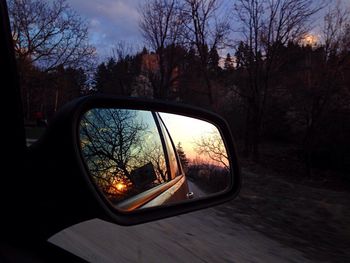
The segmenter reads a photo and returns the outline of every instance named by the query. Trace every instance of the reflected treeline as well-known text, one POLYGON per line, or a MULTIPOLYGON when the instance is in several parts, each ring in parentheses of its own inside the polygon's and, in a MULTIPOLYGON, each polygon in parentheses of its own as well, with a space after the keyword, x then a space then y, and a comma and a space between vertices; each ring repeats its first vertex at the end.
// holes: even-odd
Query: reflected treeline
POLYGON ((229 186, 230 182, 230 175, 227 169, 209 162, 208 160, 196 159, 188 165, 187 174, 187 178, 200 188, 203 191, 209 194, 212 193, 216 193, 225 190, 229 186))
POLYGON ((187 175, 189 179, 196 183, 197 186, 207 193, 216 193, 225 190, 229 184, 230 178, 229 172, 230 174, 229 158, 223 141, 219 132, 215 127, 212 130, 193 142, 193 148, 197 155, 195 159, 190 162, 187 169, 187 175))
POLYGON ((132 110, 116 109, 94 109, 89 111, 83 116, 80 126, 80 136, 82 152, 89 170, 97 185, 102 192, 112 201, 119 201, 164 182, 168 180, 165 158, 161 143, 153 117, 150 112, 145 112, 132 110))
POLYGON ((227 170, 229 170, 230 169, 229 164, 229 160, 224 143, 220 134, 218 130, 216 129, 211 129, 213 130, 209 133, 203 136, 198 140, 193 144, 195 144, 194 149, 198 155, 203 155, 213 162, 215 164, 223 167, 227 170))

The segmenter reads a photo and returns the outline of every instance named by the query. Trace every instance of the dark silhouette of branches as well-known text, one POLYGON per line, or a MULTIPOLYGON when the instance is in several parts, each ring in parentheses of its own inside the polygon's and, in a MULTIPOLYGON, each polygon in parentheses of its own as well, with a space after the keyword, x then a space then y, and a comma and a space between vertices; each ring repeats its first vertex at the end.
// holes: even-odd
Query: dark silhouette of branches
POLYGON ((77 68, 88 64, 94 54, 94 49, 88 42, 88 24, 69 6, 65 0, 57 0, 50 2, 39 0, 27 0, 23 1, 13 0, 9 0, 9 12, 16 55, 21 60, 29 60, 47 71, 49 71, 61 65, 77 68))
POLYGON ((155 52, 158 70, 148 70, 146 73, 150 79, 153 86, 154 91, 153 93, 155 98, 169 98, 170 88, 176 79, 175 69, 179 62, 179 58, 176 53, 178 46, 183 44, 184 24, 181 4, 179 1, 171 0, 152 0, 144 3, 139 9, 139 11, 141 18, 139 26, 144 39, 155 52))
MULTIPOLYGON (((240 0, 235 3, 235 14, 238 19, 243 40, 239 44, 236 55, 240 69, 245 79, 246 86, 235 92, 243 97, 247 105, 246 120, 245 151, 248 156, 253 153, 255 160, 259 158, 259 146, 261 134, 261 129, 266 109, 266 105, 271 93, 271 83, 274 76, 284 62, 285 57, 280 55, 284 46, 289 42, 298 42, 309 32, 311 23, 310 21, 313 15, 317 13, 322 7, 322 5, 315 6, 313 1, 305 0, 278 0, 274 1, 252 0, 240 0)), ((236 89, 237 85, 232 88, 236 89)))
POLYGON ((179 1, 171 0, 151 0, 153 1, 148 1, 143 5, 139 9, 141 16, 140 26, 141 32, 146 42, 156 51, 160 49, 164 49, 165 47, 177 44, 181 44, 184 27, 184 24, 182 16, 182 8, 179 1))
MULTIPOLYGON (((18 66, 26 119, 32 119, 35 112, 40 111, 48 118, 57 110, 58 106, 63 104, 73 97, 64 93, 71 92, 65 87, 74 85, 65 82, 64 78, 69 77, 74 70, 76 75, 83 75, 89 70, 91 70, 95 53, 95 49, 89 44, 88 33, 88 23, 71 8, 65 0, 43 1, 45 0, 9 0, 9 14, 12 30, 12 35, 18 66), (48 85, 52 78, 54 79, 54 85, 48 85)), ((74 91, 74 97, 78 97, 85 84, 77 86, 77 92, 74 91)), ((86 78, 83 82, 87 82, 86 78)))
POLYGON ((130 171, 134 169, 142 149, 144 132, 146 132, 147 126, 141 121, 137 119, 137 111, 113 109, 95 109, 86 113, 81 121, 80 130, 80 135, 82 151, 92 175, 96 177, 96 179, 103 178, 103 180, 97 180, 99 185, 102 181, 102 189, 114 184, 115 181, 126 181, 130 184, 130 171))
POLYGON ((226 168, 227 170, 231 169, 229 167, 229 161, 228 157, 224 143, 220 134, 217 130, 213 130, 211 133, 201 137, 198 141, 195 141, 195 151, 200 155, 204 155, 209 158, 209 159, 215 163, 219 164, 226 168))
POLYGON ((350 28, 350 18, 346 9, 341 9, 338 3, 326 13, 325 17, 323 34, 324 44, 318 49, 314 51, 311 50, 303 55, 308 66, 303 75, 298 76, 298 80, 301 85, 290 90, 292 97, 296 119, 303 128, 302 144, 305 164, 309 175, 312 175, 312 156, 314 151, 319 148, 321 135, 320 129, 326 121, 329 122, 329 113, 333 112, 342 111, 346 108, 343 103, 349 103, 349 96, 346 87, 344 73, 347 69, 350 57, 349 53, 350 47, 350 40, 349 36, 350 28))
POLYGON ((146 142, 146 144, 143 148, 142 154, 141 154, 140 158, 144 158, 140 160, 143 163, 151 162, 154 166, 157 177, 159 183, 163 183, 168 181, 171 180, 167 171, 165 158, 164 155, 163 149, 161 144, 154 141, 149 141, 151 142, 146 142))
POLYGON ((170 180, 168 175, 166 163, 162 146, 151 112, 139 115, 140 113, 134 110, 114 109, 94 109, 87 112, 84 116, 80 124, 80 139, 82 152, 90 172, 101 190, 109 197, 113 200, 119 200, 170 180), (141 169, 149 169, 150 175, 140 174, 134 172, 141 169), (118 182, 120 187, 126 187, 122 190, 118 190, 118 182), (147 115, 147 122, 141 119, 147 115))
POLYGON ((186 28, 187 26, 186 36, 190 46, 195 48, 200 60, 200 69, 206 84, 209 103, 214 107, 215 100, 215 96, 209 72, 209 68, 210 60, 209 53, 214 51, 223 46, 230 30, 230 25, 222 13, 219 15, 220 4, 221 2, 217 0, 184 0, 184 14, 186 18, 186 28))
POLYGON ((340 2, 336 2, 335 6, 330 7, 326 14, 324 18, 324 24, 322 33, 324 40, 324 47, 327 58, 329 58, 333 55, 345 53, 345 52, 350 50, 350 39, 349 35, 350 29, 350 23, 349 8, 343 8, 340 4, 340 2))

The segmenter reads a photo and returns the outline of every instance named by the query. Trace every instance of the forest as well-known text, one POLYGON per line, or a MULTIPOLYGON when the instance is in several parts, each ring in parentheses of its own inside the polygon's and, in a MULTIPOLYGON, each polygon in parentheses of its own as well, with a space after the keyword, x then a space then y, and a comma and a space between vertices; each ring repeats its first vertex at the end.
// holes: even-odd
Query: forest
POLYGON ((305 177, 323 180, 332 177, 350 181, 350 13, 340 1, 323 2, 304 0, 243 0, 231 1, 209 0, 155 0, 145 1, 138 10, 139 18, 139 31, 143 41, 141 48, 121 40, 115 44, 110 57, 100 57, 89 39, 89 24, 64 0, 57 0, 50 2, 39 0, 18 1, 10 0, 8 4, 13 38, 20 76, 25 121, 29 125, 34 124, 39 112, 48 122, 62 106, 74 98, 91 94, 107 94, 115 96, 145 97, 193 105, 214 111, 225 118, 232 130, 243 165, 257 164, 288 174, 296 179, 305 177))

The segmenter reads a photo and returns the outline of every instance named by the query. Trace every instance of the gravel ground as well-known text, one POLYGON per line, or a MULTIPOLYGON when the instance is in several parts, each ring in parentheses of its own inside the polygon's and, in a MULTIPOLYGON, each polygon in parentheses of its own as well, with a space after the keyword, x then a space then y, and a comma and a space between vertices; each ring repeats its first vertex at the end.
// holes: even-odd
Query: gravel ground
POLYGON ((273 263, 294 262, 311 262, 304 257, 300 251, 287 247, 272 239, 240 223, 233 222, 225 217, 219 216, 214 208, 204 210, 140 225, 129 227, 119 226, 96 219, 79 224, 60 232, 51 238, 51 242, 91 262, 189 262, 193 263, 198 262, 269 262, 273 263))
POLYGON ((286 246, 302 251, 304 256, 312 261, 321 262, 350 262, 350 193, 346 190, 341 191, 332 189, 328 189, 302 184, 292 183, 275 174, 274 176, 251 173, 243 170, 243 174, 244 178, 242 190, 238 198, 232 202, 215 208, 219 216, 225 217, 235 223, 241 223, 252 228, 277 241, 286 246))
POLYGON ((96 219, 73 226, 62 231, 51 238, 51 242, 91 262, 277 262, 350 262, 350 193, 347 187, 335 184, 313 184, 312 180, 301 180, 275 172, 267 171, 260 167, 249 170, 243 169, 243 184, 241 192, 237 199, 216 207, 171 218, 136 226, 128 227, 119 226, 96 219))

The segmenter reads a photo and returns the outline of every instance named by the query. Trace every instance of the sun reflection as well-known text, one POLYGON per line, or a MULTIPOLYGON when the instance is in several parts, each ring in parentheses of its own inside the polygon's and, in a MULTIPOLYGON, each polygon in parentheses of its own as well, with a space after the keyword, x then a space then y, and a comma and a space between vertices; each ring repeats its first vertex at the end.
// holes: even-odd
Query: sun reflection
POLYGON ((127 193, 128 190, 130 185, 126 182, 122 180, 118 179, 115 179, 110 185, 109 190, 108 188, 108 193, 113 195, 117 196, 121 195, 122 196, 127 193))
POLYGON ((126 190, 126 185, 122 183, 117 183, 115 187, 118 189, 116 190, 123 191, 125 188, 126 190))

